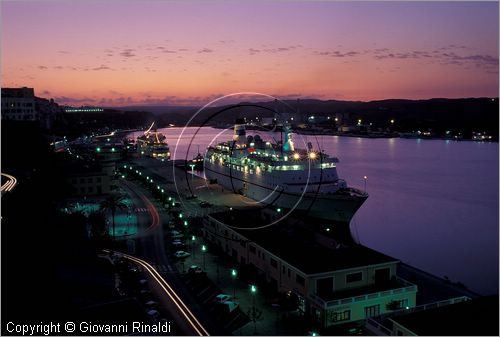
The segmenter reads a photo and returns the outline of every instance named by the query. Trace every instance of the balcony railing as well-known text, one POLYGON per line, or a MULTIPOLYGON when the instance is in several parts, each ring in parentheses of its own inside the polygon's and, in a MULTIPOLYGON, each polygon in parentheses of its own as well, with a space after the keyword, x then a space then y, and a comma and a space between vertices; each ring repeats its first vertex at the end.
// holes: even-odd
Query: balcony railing
POLYGON ((367 329, 374 333, 378 335, 392 335, 392 321, 386 319, 409 313, 417 312, 462 302, 469 300, 470 298, 466 296, 458 297, 440 301, 421 305, 411 308, 405 309, 405 308, 387 313, 376 317, 371 318, 367 318, 365 325, 367 329))
POLYGON ((401 278, 396 276, 396 280, 404 287, 399 287, 394 289, 390 289, 377 292, 344 298, 326 301, 314 294, 310 294, 309 297, 312 301, 321 307, 327 309, 335 306, 365 301, 377 298, 385 297, 398 294, 413 292, 417 292, 417 286, 401 278))

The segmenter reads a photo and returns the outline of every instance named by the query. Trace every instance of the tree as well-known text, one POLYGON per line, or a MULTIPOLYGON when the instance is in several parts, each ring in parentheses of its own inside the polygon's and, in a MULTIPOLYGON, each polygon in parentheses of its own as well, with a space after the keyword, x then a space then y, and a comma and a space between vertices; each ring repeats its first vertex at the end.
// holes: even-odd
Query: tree
POLYGON ((89 214, 87 218, 89 233, 92 240, 98 249, 105 247, 109 247, 110 235, 108 225, 106 222, 106 218, 104 213, 101 209, 101 211, 94 211, 89 214))
POLYGON ((124 197, 120 195, 116 194, 110 194, 106 199, 101 202, 100 206, 101 210, 110 210, 112 215, 112 222, 113 240, 116 240, 115 235, 115 216, 117 209, 124 209, 128 208, 128 207, 124 201, 124 197))
POLYGON ((257 321, 263 320, 262 314, 263 314, 262 310, 258 309, 254 306, 252 308, 248 309, 247 314, 247 315, 249 318, 254 324, 254 335, 258 334, 257 333, 257 330, 256 325, 257 321))
POLYGON ((290 312, 293 311, 297 310, 299 307, 300 302, 298 297, 297 294, 291 291, 288 291, 280 296, 280 298, 279 303, 281 307, 286 313, 286 317, 288 318, 290 312))

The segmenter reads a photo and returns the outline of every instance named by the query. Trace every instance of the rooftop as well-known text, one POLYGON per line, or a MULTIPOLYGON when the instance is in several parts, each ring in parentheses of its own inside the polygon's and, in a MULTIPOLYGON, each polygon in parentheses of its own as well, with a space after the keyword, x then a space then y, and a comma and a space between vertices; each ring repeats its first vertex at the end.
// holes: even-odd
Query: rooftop
POLYGON ((322 246, 314 240, 314 231, 310 228, 298 225, 292 221, 284 221, 263 229, 247 230, 263 222, 259 212, 239 210, 235 211, 215 213, 210 216, 225 224, 233 225, 238 224, 238 228, 231 228, 241 235, 307 274, 315 274, 372 265, 394 262, 399 261, 391 257, 355 243, 341 244, 334 248, 329 248, 322 246))
POLYGON ((387 291, 400 288, 408 287, 410 285, 406 282, 402 281, 398 279, 392 279, 385 282, 379 283, 375 283, 367 286, 348 289, 340 291, 331 291, 330 293, 326 293, 318 294, 319 297, 325 301, 338 300, 362 295, 375 293, 387 291))
POLYGON ((33 98, 34 96, 34 89, 32 88, 23 87, 21 88, 1 88, 1 96, 5 98, 7 97, 14 98, 33 98))
POLYGON ((472 336, 491 335, 498 336, 499 332, 499 299, 498 295, 493 295, 479 298, 455 304, 448 305, 432 309, 414 312, 391 318, 396 322, 418 335, 467 335, 472 336))

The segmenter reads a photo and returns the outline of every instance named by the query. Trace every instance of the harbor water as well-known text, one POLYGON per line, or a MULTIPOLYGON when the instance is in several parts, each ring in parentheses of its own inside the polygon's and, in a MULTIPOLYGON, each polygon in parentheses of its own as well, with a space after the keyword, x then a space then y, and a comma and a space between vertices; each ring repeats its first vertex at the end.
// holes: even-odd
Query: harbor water
MULTIPOLYGON (((346 180, 348 185, 367 190, 370 196, 354 217, 351 226, 352 235, 362 244, 397 258, 404 262, 454 282, 460 282, 468 288, 481 294, 498 293, 499 217, 499 143, 463 141, 407 139, 395 138, 377 139, 331 136, 305 136, 295 135, 296 147, 305 148, 310 141, 315 149, 323 148, 326 153, 339 158, 338 171, 339 177, 346 180)), ((230 139, 233 131, 210 128, 169 128, 160 130, 167 136, 173 158, 182 159, 192 159, 199 151, 203 154, 206 146, 230 139)), ((280 133, 259 133, 264 140, 280 140, 280 133)), ((246 134, 254 134, 258 131, 248 130, 246 134)))

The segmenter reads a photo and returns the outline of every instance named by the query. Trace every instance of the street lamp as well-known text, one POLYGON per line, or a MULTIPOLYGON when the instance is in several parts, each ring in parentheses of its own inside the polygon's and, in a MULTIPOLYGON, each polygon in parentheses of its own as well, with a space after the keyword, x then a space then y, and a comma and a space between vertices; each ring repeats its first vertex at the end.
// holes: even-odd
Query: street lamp
POLYGON ((233 298, 236 298, 235 292, 236 282, 237 274, 237 270, 235 269, 231 269, 231 275, 233 279, 233 298))
POLYGON ((252 304, 254 311, 255 309, 255 295, 257 291, 257 287, 256 286, 252 284, 250 287, 251 292, 252 296, 252 304))
POLYGON ((196 237, 193 235, 192 234, 191 241, 191 246, 193 254, 193 258, 197 257, 195 255, 196 250, 195 247, 195 243, 196 237))
POLYGON ((253 312, 255 315, 255 295, 257 291, 257 287, 253 284, 250 286, 250 290, 252 295, 252 306, 253 312))
POLYGON ((205 271, 205 257, 206 249, 207 251, 206 245, 202 245, 201 250, 202 248, 203 258, 203 268, 205 271))
POLYGON ((365 174, 364 179, 364 190, 366 194, 366 187, 367 181, 367 177, 365 174))
POLYGON ((256 286, 252 284, 250 287, 250 289, 252 297, 252 309, 250 317, 254 324, 254 335, 258 334, 257 333, 256 323, 257 321, 260 317, 262 313, 263 312, 258 313, 255 307, 255 295, 257 291, 257 287, 256 286))
POLYGON ((193 164, 188 165, 191 167, 192 179, 193 181, 194 177, 194 169, 195 165, 193 164))

